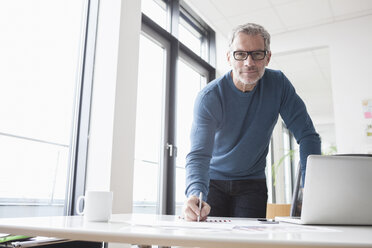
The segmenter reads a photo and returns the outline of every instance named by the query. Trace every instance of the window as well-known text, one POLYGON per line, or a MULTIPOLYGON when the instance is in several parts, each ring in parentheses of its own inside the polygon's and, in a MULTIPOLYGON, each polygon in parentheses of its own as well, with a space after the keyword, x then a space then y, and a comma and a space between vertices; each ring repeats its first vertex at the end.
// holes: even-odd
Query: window
POLYGON ((272 139, 271 137, 270 143, 268 147, 268 153, 266 159, 266 166, 265 170, 266 178, 269 180, 266 180, 267 184, 268 194, 268 203, 273 203, 275 200, 275 191, 272 178, 273 178, 272 172, 273 158, 272 143, 272 139))
POLYGON ((193 104, 200 90, 207 84, 208 78, 208 73, 202 68, 193 66, 186 58, 181 57, 178 62, 177 94, 176 113, 178 113, 176 119, 176 138, 178 146, 176 164, 176 213, 181 215, 181 210, 185 197, 185 173, 186 155, 188 154, 190 147, 190 139, 189 139, 193 117, 193 104))
POLYGON ((293 155, 295 151, 292 148, 291 142, 291 138, 292 134, 289 131, 285 126, 284 123, 282 127, 283 141, 284 155, 283 159, 284 173, 284 182, 285 196, 284 198, 286 203, 290 203, 291 202, 292 194, 292 182, 294 179, 292 176, 293 155))
POLYGON ((1 1, 0 6, 0 27, 2 34, 0 40, 0 107, 0 148, 1 152, 0 161, 1 168, 0 179, 0 217, 47 215, 66 215, 70 209, 70 204, 72 184, 72 175, 76 170, 75 165, 77 140, 79 127, 77 122, 81 116, 79 110, 82 106, 81 95, 83 91, 82 85, 83 69, 83 57, 86 50, 85 42, 88 11, 90 1, 82 0, 66 0, 60 1, 38 0, 32 1, 23 0, 19 1, 1 1))
POLYGON ((266 159, 267 165, 266 170, 266 174, 268 189, 268 203, 290 203, 292 198, 292 191, 294 187, 296 170, 298 162, 298 147, 296 147, 292 133, 287 129, 283 121, 279 119, 274 129, 270 143, 268 154, 266 159))
POLYGON ((214 54, 214 47, 210 45, 210 37, 214 37, 214 32, 207 26, 203 26, 204 33, 200 33, 197 29, 192 28, 200 26, 190 14, 186 17, 182 12, 188 6, 180 5, 178 1, 143 0, 142 5, 142 31, 140 47, 139 70, 139 79, 137 101, 136 146, 134 175, 133 212, 148 213, 175 214, 177 201, 178 207, 184 198, 184 164, 186 154, 189 147, 188 135, 191 127, 192 111, 196 94, 206 83, 214 78, 215 70, 211 65, 215 63, 207 56, 203 57, 203 54, 214 54), (155 5, 161 6, 162 12, 158 9, 155 5))
POLYGON ((293 180, 292 181, 292 191, 294 190, 295 186, 295 182, 297 174, 298 167, 300 162, 299 147, 299 146, 297 143, 297 142, 292 133, 290 133, 291 145, 291 149, 293 150, 292 157, 292 165, 291 176, 293 180))
POLYGON ((210 53, 210 51, 214 50, 214 35, 208 29, 208 27, 203 20, 196 15, 186 4, 180 10, 179 33, 179 39, 184 45, 190 49, 196 54, 206 61, 207 61, 214 66, 214 62, 210 55, 214 55, 214 52, 210 53))
POLYGON ((157 202, 159 197, 158 192, 159 191, 158 182, 160 171, 161 158, 160 154, 162 141, 163 107, 165 76, 166 49, 160 44, 145 33, 143 33, 140 38, 139 75, 138 81, 136 129, 134 184, 134 212, 149 213, 156 213, 158 206, 157 202))
POLYGON ((203 59, 207 59, 208 57, 208 48, 207 50, 208 45, 206 41, 205 37, 201 31, 197 26, 192 26, 192 25, 189 18, 188 20, 185 15, 181 15, 183 18, 180 19, 179 32, 179 37, 180 41, 189 48, 196 54, 203 58, 203 59))
POLYGON ((161 27, 166 30, 169 30, 169 5, 163 0, 142 0, 141 5, 142 12, 152 19, 155 22, 161 27))
POLYGON ((291 203, 292 195, 292 190, 293 192, 296 176, 296 172, 299 160, 299 151, 292 133, 288 130, 283 122, 279 120, 274 130, 273 136, 269 152, 274 150, 274 167, 269 166, 271 176, 267 176, 267 178, 271 178, 268 183, 268 185, 271 184, 273 191, 271 192, 269 191, 269 202, 276 203, 291 203), (274 175, 272 169, 276 170, 274 175))

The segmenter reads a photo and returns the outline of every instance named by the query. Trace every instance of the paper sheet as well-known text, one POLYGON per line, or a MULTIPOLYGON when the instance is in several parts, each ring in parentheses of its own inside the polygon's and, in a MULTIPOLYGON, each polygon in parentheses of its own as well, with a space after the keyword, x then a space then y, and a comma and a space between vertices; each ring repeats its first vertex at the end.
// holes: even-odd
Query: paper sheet
POLYGON ((196 222, 186 221, 182 219, 177 219, 173 221, 156 220, 156 221, 137 220, 133 220, 128 222, 132 225, 136 225, 152 227, 160 227, 164 228, 181 229, 191 229, 195 230, 199 229, 208 230, 206 229, 215 230, 231 230, 234 228, 235 224, 232 222, 205 222, 207 221, 200 222, 196 222))
POLYGON ((186 221, 182 219, 175 219, 174 221, 154 220, 151 221, 142 219, 128 221, 129 224, 136 226, 155 228, 169 229, 178 230, 192 230, 199 231, 220 232, 224 232, 228 231, 232 232, 257 233, 283 233, 324 232, 333 232, 337 230, 323 227, 298 225, 284 223, 278 224, 265 224, 261 222, 254 220, 238 220, 222 218, 210 218, 209 221, 197 222, 192 222, 186 221))

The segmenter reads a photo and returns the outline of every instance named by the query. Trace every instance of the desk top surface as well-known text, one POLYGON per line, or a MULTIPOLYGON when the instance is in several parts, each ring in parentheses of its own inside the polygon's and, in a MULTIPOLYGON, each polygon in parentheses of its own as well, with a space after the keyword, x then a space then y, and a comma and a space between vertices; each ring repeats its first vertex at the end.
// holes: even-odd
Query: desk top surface
POLYGON ((134 244, 150 244, 168 246, 229 247, 266 247, 285 246, 308 247, 312 246, 323 247, 372 247, 372 226, 304 226, 284 223, 274 224, 264 224, 252 219, 230 218, 208 218, 209 222, 185 222, 177 216, 137 214, 114 214, 109 222, 88 222, 81 216, 32 217, 28 218, 6 218, 0 219, 0 233, 21 234, 25 235, 54 237, 81 240, 112 242, 134 244))

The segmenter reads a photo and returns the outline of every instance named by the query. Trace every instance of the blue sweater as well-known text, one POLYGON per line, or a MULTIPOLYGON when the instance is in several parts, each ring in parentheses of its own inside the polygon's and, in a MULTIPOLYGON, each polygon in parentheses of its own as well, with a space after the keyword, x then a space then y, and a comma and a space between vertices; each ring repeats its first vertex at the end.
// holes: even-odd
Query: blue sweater
POLYGON ((304 103, 296 93, 294 88, 282 72, 269 69, 265 69, 265 73, 252 91, 244 93, 237 89, 233 82, 230 71, 223 76, 214 80, 201 90, 195 102, 194 111, 194 116, 191 133, 191 150, 186 159, 186 196, 197 195, 202 191, 206 201, 210 179, 224 180, 264 179, 268 147, 274 127, 280 114, 287 127, 293 134, 300 146, 301 168, 303 179, 305 175, 307 156, 311 154, 320 154, 320 139, 308 114, 304 103))

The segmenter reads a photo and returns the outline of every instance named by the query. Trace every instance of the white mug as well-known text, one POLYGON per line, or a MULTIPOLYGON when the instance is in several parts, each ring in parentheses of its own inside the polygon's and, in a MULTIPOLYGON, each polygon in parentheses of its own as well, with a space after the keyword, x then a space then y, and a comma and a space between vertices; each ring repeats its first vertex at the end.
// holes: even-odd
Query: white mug
POLYGON ((109 220, 111 216, 112 210, 113 192, 105 191, 86 191, 85 196, 80 196, 77 201, 76 206, 76 212, 80 215, 84 215, 84 220, 91 221, 100 221, 104 222, 109 220), (84 207, 83 212, 79 210, 80 203, 84 198, 84 207))

